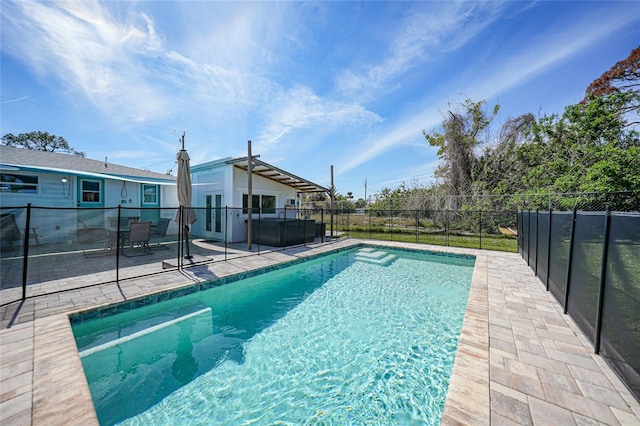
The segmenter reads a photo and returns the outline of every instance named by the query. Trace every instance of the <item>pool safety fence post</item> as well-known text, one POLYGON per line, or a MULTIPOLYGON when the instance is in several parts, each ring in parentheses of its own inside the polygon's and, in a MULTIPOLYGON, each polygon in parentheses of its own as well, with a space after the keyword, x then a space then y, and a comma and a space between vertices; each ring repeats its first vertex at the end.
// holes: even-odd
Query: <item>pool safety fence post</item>
POLYGON ((419 243, 419 215, 420 211, 418 208, 416 211, 416 243, 419 243))
POLYGON ((482 212, 483 211, 479 210, 479 248, 482 249, 482 212))
POLYGON ((565 287, 565 291, 563 303, 563 313, 567 315, 568 309, 568 305, 570 286, 572 269, 571 267, 573 256, 575 237, 575 228, 577 217, 577 205, 573 208, 572 216, 571 229, 570 234, 569 251, 567 263, 567 269, 565 287))
POLYGON ((521 242, 522 236, 522 216, 521 211, 517 211, 516 229, 518 233, 517 238, 518 252, 522 258, 522 246, 521 242))
POLYGON ((527 265, 530 266, 530 259, 531 239, 530 231, 531 213, 531 209, 528 210, 527 219, 527 265))
MULTIPOLYGON (((306 220, 303 220, 303 246, 306 246, 306 237, 307 233, 306 232, 307 222, 306 220)), ((300 215, 298 212, 298 217, 302 217, 304 219, 304 215, 300 216, 300 215)))
POLYGON ((228 237, 227 233, 228 231, 228 222, 229 220, 228 207, 229 206, 225 205, 225 211, 224 232, 224 256, 225 262, 227 261, 227 257, 228 237))
POLYGON ((449 232, 448 228, 449 224, 449 210, 445 210, 444 212, 445 220, 445 246, 449 246, 449 232))
MULTIPOLYGON (((182 257, 183 249, 183 236, 184 230, 182 225, 182 221, 180 220, 178 224, 178 260, 177 265, 178 263, 178 268, 180 271, 183 267, 183 255, 182 257)), ((179 206, 179 217, 182 218, 183 216, 183 205, 179 206)))
MULTIPOLYGON (((258 245, 257 252, 258 256, 260 254, 261 246, 262 225, 261 220, 261 216, 262 208, 259 209, 258 226, 258 245)), ((285 207, 285 221, 286 219, 286 205, 285 207)))
POLYGON ((321 208, 321 242, 324 243, 324 239, 326 232, 324 221, 324 208, 321 208))
POLYGON ((538 234, 540 234, 540 222, 538 218, 540 216, 538 213, 539 209, 536 209, 536 267, 534 272, 536 277, 538 276, 538 263, 541 263, 539 262, 538 261, 538 234))
POLYGON ((552 208, 550 203, 549 205, 549 221, 548 226, 547 249, 547 267, 545 281, 546 279, 546 290, 549 291, 550 287, 549 281, 550 275, 551 250, 552 246, 551 242, 552 234, 551 229, 552 231, 552 208))
POLYGON ((283 244, 284 242, 283 250, 286 250, 287 246, 287 231, 286 212, 286 205, 285 208, 285 214, 283 220, 283 244))
POLYGON ((605 210, 604 221, 604 235, 602 249, 602 254, 600 274, 598 297, 595 330, 594 353, 599 354, 600 350, 600 346, 602 323, 604 297, 605 293, 606 276, 608 256, 609 237, 611 216, 609 206, 607 205, 605 210))
POLYGON ((117 212, 116 245, 116 282, 119 282, 119 273, 120 249, 121 243, 120 238, 121 238, 120 234, 121 224, 121 205, 118 205, 117 212))
MULTIPOLYGON (((29 232, 31 224, 31 203, 28 203, 26 210, 26 227, 24 232, 23 249, 23 259, 22 282, 22 300, 24 301, 26 298, 26 292, 28 273, 29 242, 30 237, 29 232)), ((8 243, 12 246, 12 241, 8 243)))
POLYGON ((351 237, 350 236, 350 207, 348 207, 347 212, 347 238, 351 237))
POLYGON ((368 228, 369 232, 369 237, 371 240, 372 228, 371 230, 372 222, 371 224, 372 218, 372 210, 370 209, 368 210, 369 216, 369 224, 368 228))
POLYGON ((388 220, 388 227, 390 236, 390 240, 393 241, 392 224, 392 212, 390 207, 389 211, 388 220))

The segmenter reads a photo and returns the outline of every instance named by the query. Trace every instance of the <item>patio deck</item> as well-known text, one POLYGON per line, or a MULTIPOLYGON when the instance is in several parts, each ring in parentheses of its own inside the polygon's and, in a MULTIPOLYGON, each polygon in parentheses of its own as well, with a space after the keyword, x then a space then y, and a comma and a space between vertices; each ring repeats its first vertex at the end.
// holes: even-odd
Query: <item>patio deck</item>
MULTIPOLYGON (((441 424, 484 425, 488 424, 581 425, 591 424, 640 425, 640 405, 599 355, 594 355, 590 343, 535 276, 518 254, 391 242, 347 239, 274 251, 265 251, 259 256, 237 258, 149 276, 35 297, 0 309, 0 424, 33 425, 97 425, 97 420, 68 319, 68 314, 213 279, 361 243, 476 255, 476 263, 461 337, 441 424)), ((47 283, 61 290, 76 287, 82 278, 74 277, 47 283)), ((3 300, 16 288, 7 288, 0 292, 3 300)), ((37 294, 39 284, 31 284, 29 291, 37 294)), ((48 271, 41 271, 44 280, 48 271)))

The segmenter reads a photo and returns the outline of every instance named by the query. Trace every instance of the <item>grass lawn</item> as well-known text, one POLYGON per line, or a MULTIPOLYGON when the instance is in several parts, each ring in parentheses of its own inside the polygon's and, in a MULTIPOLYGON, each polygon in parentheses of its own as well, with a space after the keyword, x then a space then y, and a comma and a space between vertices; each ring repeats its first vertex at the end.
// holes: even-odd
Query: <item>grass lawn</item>
MULTIPOLYGON (((482 236, 481 247, 479 236, 453 235, 449 235, 448 240, 448 246, 468 248, 478 248, 501 251, 514 252, 518 252, 517 239, 509 237, 495 236, 482 236)), ((359 231, 349 230, 348 235, 354 238, 366 238, 390 241, 411 242, 417 242, 425 244, 442 245, 447 245, 446 236, 441 234, 419 234, 419 241, 416 241, 416 235, 407 233, 397 233, 379 232, 359 231)))

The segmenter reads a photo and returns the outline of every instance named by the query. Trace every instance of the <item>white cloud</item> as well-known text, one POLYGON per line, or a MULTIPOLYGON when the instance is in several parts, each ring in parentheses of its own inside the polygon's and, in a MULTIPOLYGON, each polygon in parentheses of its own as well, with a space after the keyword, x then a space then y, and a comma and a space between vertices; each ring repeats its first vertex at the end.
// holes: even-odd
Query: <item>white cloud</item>
POLYGON ((527 81, 557 66, 571 57, 578 54, 613 33, 618 31, 636 20, 639 15, 632 13, 623 14, 617 13, 603 14, 601 10, 598 16, 589 15, 577 17, 575 21, 554 33, 541 34, 539 38, 531 41, 531 48, 509 56, 493 67, 490 73, 482 73, 468 86, 474 88, 468 92, 472 98, 485 99, 523 84, 527 81), (593 26, 593 22, 598 22, 597 26, 593 26))
POLYGON ((433 3, 420 3, 421 9, 409 11, 406 19, 397 23, 395 31, 391 31, 395 36, 387 46, 380 46, 385 56, 377 62, 363 65, 358 69, 346 69, 338 76, 336 85, 347 96, 354 96, 366 100, 372 99, 395 88, 397 78, 411 69, 433 59, 441 50, 454 50, 462 46, 493 22, 498 16, 501 6, 500 2, 478 3, 463 2, 433 3))
POLYGON ((291 89, 277 95, 269 106, 265 106, 267 111, 265 119, 266 122, 262 133, 258 138, 260 150, 266 152, 272 146, 283 139, 293 131, 321 127, 328 127, 333 129, 342 128, 352 128, 367 127, 382 120, 379 116, 359 105, 330 100, 322 97, 313 92, 310 88, 295 84, 291 89))
POLYGON ((10 27, 3 30, 3 48, 21 60, 44 80, 52 76, 69 92, 79 92, 95 106, 103 111, 124 113, 135 120, 142 121, 162 113, 164 100, 159 91, 145 80, 145 67, 141 58, 157 54, 162 44, 150 19, 142 14, 131 14, 128 22, 118 23, 104 6, 96 2, 43 3, 29 2, 18 2, 3 7, 3 22, 7 22, 10 27))
MULTIPOLYGON (((585 16, 551 35, 541 35, 532 48, 517 55, 509 55, 480 74, 474 69, 474 78, 465 79, 460 76, 457 80, 468 81, 465 86, 469 88, 467 95, 476 100, 486 99, 523 84, 534 77, 552 68, 614 32, 635 21, 638 16, 632 13, 627 14, 611 13, 611 16, 602 16, 597 19, 592 16, 585 16), (595 21, 602 22, 596 27, 592 27, 589 23, 595 21)), ((396 125, 378 135, 371 137, 354 149, 354 155, 337 167, 338 174, 345 173, 388 151, 411 143, 421 136, 422 129, 429 129, 440 124, 442 120, 438 105, 432 102, 412 116, 396 119, 396 125)))
POLYGON ((405 119, 400 119, 398 124, 390 130, 379 135, 369 137, 365 142, 355 147, 350 154, 343 157, 347 160, 340 165, 335 169, 338 175, 345 173, 374 158, 392 149, 411 144, 422 138, 422 129, 431 127, 437 125, 441 120, 440 114, 433 108, 428 108, 423 110, 419 113, 405 119))

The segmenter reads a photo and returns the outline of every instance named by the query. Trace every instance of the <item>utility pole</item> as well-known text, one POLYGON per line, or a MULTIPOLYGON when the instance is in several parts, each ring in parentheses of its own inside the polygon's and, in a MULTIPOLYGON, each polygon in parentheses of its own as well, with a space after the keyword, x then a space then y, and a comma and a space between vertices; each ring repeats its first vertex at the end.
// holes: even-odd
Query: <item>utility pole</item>
POLYGON ((364 193, 365 207, 366 208, 368 204, 367 201, 367 179, 365 179, 364 185, 365 189, 364 193))

